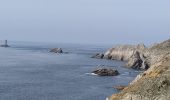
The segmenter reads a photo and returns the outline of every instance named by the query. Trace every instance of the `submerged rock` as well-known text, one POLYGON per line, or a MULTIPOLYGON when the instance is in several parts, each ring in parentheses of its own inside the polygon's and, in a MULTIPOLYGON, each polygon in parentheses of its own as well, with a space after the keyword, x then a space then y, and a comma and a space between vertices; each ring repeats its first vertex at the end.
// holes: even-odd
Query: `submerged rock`
POLYGON ((92 58, 103 59, 104 55, 105 54, 99 53, 96 54, 90 58, 92 58))
POLYGON ((55 49, 51 49, 50 52, 57 53, 63 53, 63 50, 60 48, 53 48, 55 49))
POLYGON ((92 73, 96 74, 100 76, 115 76, 119 75, 119 72, 117 70, 110 68, 100 68, 96 70, 92 72, 92 73))

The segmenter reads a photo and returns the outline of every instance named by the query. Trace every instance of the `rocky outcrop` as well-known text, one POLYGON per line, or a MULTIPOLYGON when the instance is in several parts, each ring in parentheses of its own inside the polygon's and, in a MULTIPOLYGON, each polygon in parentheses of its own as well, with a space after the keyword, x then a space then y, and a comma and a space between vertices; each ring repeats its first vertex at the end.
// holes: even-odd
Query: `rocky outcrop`
MULTIPOLYGON (((167 40, 167 41, 157 44, 149 48, 148 49, 148 50, 142 52, 146 55, 144 57, 148 64, 149 64, 150 68, 146 71, 137 76, 135 80, 127 87, 117 94, 113 94, 112 96, 107 99, 110 100, 170 100, 170 60, 170 40, 167 40)), ((143 59, 140 55, 139 53, 136 53, 134 58, 139 58, 143 59)), ((141 62, 140 63, 141 65, 141 62)))
POLYGON ((57 53, 63 53, 63 50, 60 48, 53 48, 55 49, 51 49, 50 52, 57 53))
POLYGON ((135 69, 148 69, 149 67, 148 63, 145 56, 143 56, 145 55, 139 52, 140 51, 135 51, 129 59, 128 62, 127 67, 129 67, 135 69))
POLYGON ((119 46, 115 46, 115 47, 110 49, 104 54, 104 58, 108 59, 117 60, 128 60, 132 55, 135 49, 135 46, 131 45, 117 45, 119 46))
POLYGON ((92 73, 96 74, 100 76, 115 76, 119 75, 119 72, 117 70, 109 68, 100 68, 96 70, 92 72, 92 73))
POLYGON ((105 53, 103 58, 108 59, 115 60, 128 61, 127 67, 129 68, 140 69, 148 69, 149 67, 149 65, 145 56, 146 53, 148 48, 146 48, 144 44, 141 44, 137 45, 119 45, 114 47, 110 49, 105 53))
POLYGON ((103 59, 104 55, 105 54, 99 53, 96 54, 90 58, 102 59, 103 59))

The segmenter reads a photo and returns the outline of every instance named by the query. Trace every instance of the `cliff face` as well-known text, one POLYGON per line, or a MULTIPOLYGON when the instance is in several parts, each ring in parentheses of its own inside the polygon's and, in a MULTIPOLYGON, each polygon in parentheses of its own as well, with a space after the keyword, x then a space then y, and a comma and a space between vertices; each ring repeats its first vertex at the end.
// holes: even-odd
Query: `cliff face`
POLYGON ((144 56, 148 55, 145 53, 148 51, 148 47, 147 49, 143 44, 138 44, 140 45, 120 45, 110 49, 104 54, 104 58, 113 60, 117 60, 128 61, 127 67, 137 69, 147 69, 149 66, 146 59, 145 59, 146 57, 144 56))
POLYGON ((106 58, 114 60, 128 60, 128 57, 129 59, 132 55, 136 47, 131 45, 120 45, 118 46, 117 46, 113 48, 112 48, 109 50, 104 54, 104 58, 106 58))
POLYGON ((128 87, 123 90, 118 94, 115 94, 110 97, 109 96, 109 100, 170 100, 170 60, 170 40, 168 40, 166 41, 161 43, 153 46, 144 50, 142 50, 142 52, 144 55, 145 59, 149 65, 150 67, 148 70, 143 73, 142 73, 139 75, 137 77, 128 87))

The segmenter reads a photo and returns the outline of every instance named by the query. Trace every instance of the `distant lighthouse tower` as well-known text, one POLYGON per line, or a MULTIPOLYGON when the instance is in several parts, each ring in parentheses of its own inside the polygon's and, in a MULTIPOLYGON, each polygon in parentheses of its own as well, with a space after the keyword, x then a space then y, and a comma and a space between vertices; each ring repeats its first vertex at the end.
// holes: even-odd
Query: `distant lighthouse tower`
POLYGON ((1 44, 0 47, 9 47, 8 42, 6 39, 5 42, 2 46, 1 44))
POLYGON ((9 45, 6 43, 9 41, 5 40, 5 45, 9 45))

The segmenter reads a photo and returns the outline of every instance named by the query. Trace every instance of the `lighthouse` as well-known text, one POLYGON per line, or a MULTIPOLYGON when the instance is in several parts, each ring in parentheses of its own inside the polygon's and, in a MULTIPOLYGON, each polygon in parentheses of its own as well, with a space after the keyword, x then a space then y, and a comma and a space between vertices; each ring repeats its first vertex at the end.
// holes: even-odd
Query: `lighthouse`
POLYGON ((5 40, 5 45, 9 45, 7 43, 7 40, 5 40))
POLYGON ((0 47, 9 47, 8 42, 6 39, 5 42, 2 46, 1 44, 0 47))

